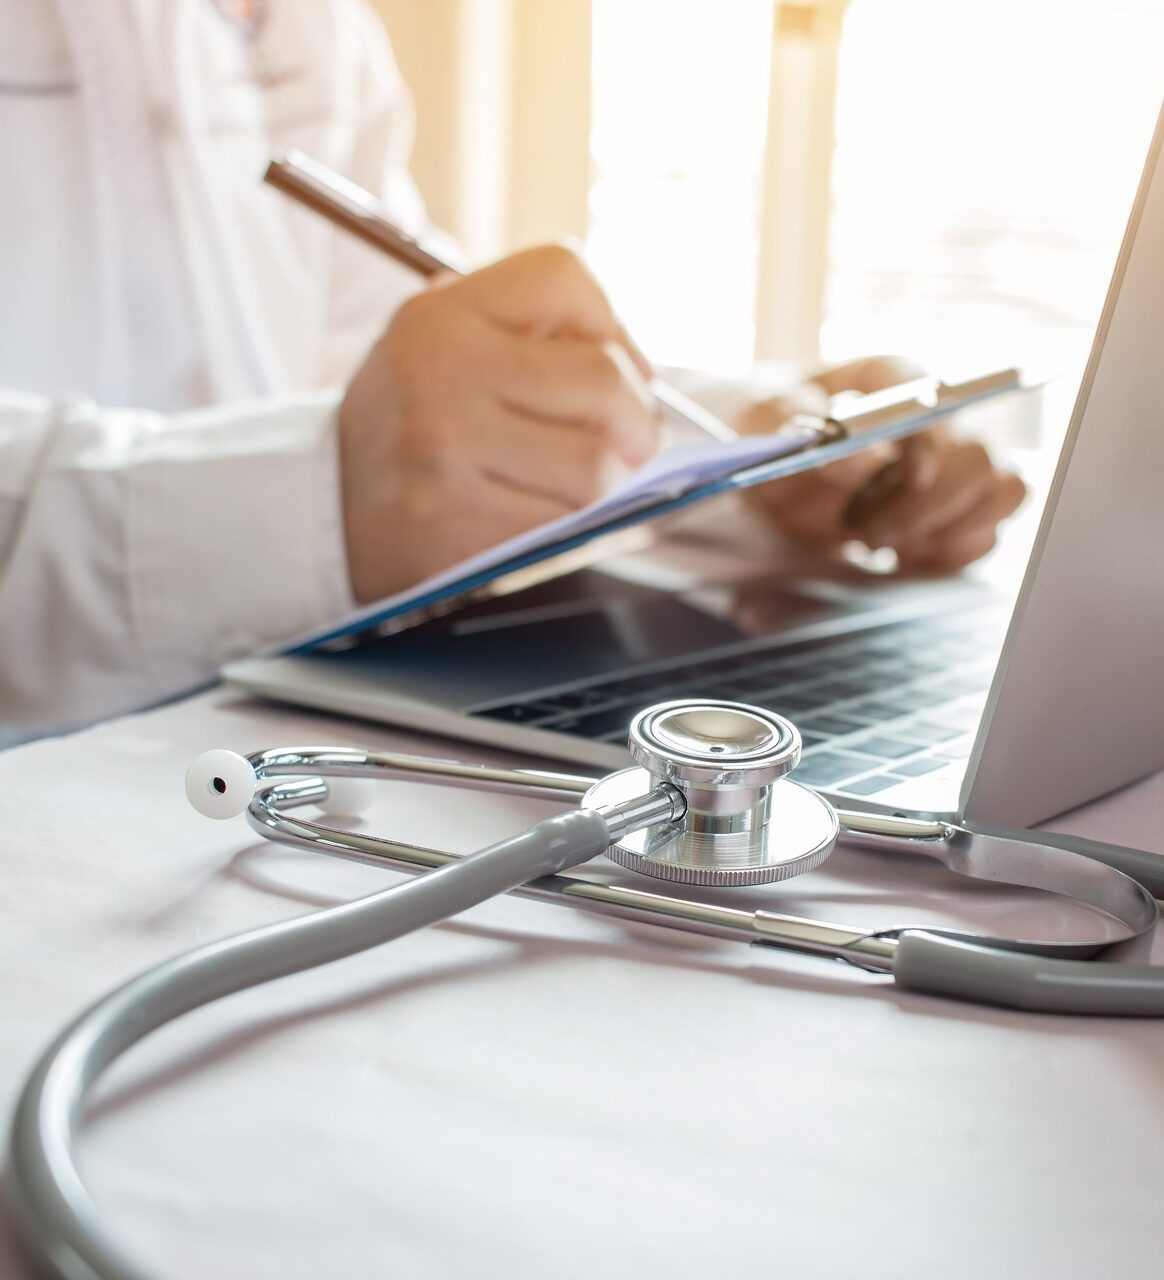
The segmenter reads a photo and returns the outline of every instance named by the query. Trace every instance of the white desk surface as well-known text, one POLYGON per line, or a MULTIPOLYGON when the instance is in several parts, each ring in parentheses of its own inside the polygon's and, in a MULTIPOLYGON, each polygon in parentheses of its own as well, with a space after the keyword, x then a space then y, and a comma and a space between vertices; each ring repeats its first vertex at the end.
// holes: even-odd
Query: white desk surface
MULTIPOLYGON (((137 1257, 160 1277, 579 1277, 857 1276, 1078 1277, 1160 1274, 1164 1144, 1164 1024, 1020 1015, 895 993, 891 983, 836 966, 584 915, 509 897, 368 955, 228 1000, 167 1029, 120 1064, 104 1086, 82 1149, 89 1182, 137 1257)), ((181 789, 185 766, 200 749, 327 741, 451 750, 413 737, 244 702, 222 692, 0 755, 0 1086, 6 1116, 33 1057, 68 1018, 111 986, 157 960, 219 936, 384 886, 394 874, 256 842, 243 821, 215 825, 189 811, 181 789)), ((959 888, 957 918, 944 908, 950 881, 938 867, 839 851, 825 869, 761 895, 795 912, 882 925, 971 918, 1002 931, 1030 906, 996 890, 959 888)), ((518 828, 542 808, 524 801, 386 784, 370 817, 383 830, 465 850, 518 828)), ((1164 851, 1164 775, 1091 807, 1063 826, 1164 851)), ((25 1276, 5 1222, 0 1225, 0 1276, 25 1276)))

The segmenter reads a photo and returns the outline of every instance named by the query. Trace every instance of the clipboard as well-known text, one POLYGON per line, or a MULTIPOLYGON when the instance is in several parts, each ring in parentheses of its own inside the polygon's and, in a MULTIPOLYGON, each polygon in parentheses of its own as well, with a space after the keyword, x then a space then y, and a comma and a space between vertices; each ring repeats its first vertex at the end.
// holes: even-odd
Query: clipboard
MULTIPOLYGON (((954 383, 928 377, 864 396, 843 395, 834 399, 827 417, 799 416, 768 437, 740 438, 734 430, 674 388, 653 380, 649 389, 661 414, 708 437, 703 444, 668 450, 636 472, 624 487, 598 502, 492 548, 408 590, 352 614, 341 621, 272 651, 279 655, 348 648, 362 641, 399 632, 473 601, 496 597, 593 562, 609 550, 611 541, 622 532, 721 493, 792 475, 849 455, 878 442, 898 440, 983 400, 1027 387, 1018 369, 1008 368, 954 383)), ((428 279, 441 272, 464 270, 434 244, 425 243, 391 222, 376 197, 308 156, 294 151, 269 162, 265 182, 428 279)))
POLYGON ((839 397, 828 417, 799 416, 773 435, 742 439, 731 444, 710 442, 668 450, 634 475, 625 487, 597 503, 499 545, 413 587, 272 650, 273 654, 295 654, 340 650, 404 630, 477 601, 498 596, 577 569, 609 553, 615 535, 719 495, 797 474, 851 455, 877 443, 897 441, 988 400, 1035 388, 1018 369, 1006 368, 959 382, 922 379, 869 395, 839 397))

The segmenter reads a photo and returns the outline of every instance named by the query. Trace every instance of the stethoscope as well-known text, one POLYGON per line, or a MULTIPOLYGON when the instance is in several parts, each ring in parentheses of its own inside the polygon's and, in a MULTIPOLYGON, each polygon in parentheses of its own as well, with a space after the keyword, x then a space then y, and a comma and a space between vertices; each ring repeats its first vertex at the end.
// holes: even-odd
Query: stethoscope
POLYGON ((1093 961, 1112 945, 1145 939, 1158 921, 1155 895, 1164 896, 1164 858, 1049 833, 990 830, 938 821, 838 811, 820 794, 788 777, 800 759, 801 739, 793 724, 769 711, 735 702, 684 699, 645 709, 630 724, 632 766, 598 779, 345 748, 278 749, 246 757, 217 749, 198 757, 187 774, 187 796, 202 814, 220 819, 242 815, 265 837, 303 848, 426 874, 366 897, 211 944, 135 977, 82 1014, 44 1054, 24 1089, 13 1122, 8 1189, 22 1237, 42 1267, 68 1280, 144 1280, 144 1274, 113 1239, 79 1175, 72 1150, 85 1095, 113 1061, 156 1028, 223 996, 366 950, 509 891, 590 911, 836 960, 892 978, 900 988, 1018 1009, 1077 1014, 1164 1016, 1164 966, 1093 961), (621 867, 654 879, 690 886, 749 886, 783 880, 821 866, 838 843, 923 854, 965 877, 1044 890, 1092 907, 1099 918, 1067 940, 1000 938, 944 929, 862 929, 571 877, 564 872, 603 854, 621 867), (577 807, 467 857, 343 829, 289 812, 313 804, 341 818, 362 810, 366 779, 396 779, 576 802, 577 807))

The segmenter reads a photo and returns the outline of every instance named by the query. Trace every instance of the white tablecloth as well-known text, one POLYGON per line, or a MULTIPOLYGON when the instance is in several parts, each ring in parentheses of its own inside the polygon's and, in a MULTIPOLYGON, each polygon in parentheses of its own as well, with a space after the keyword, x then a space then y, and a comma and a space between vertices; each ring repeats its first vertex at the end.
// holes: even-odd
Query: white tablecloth
MULTIPOLYGON (((182 1021, 134 1051, 104 1084, 82 1147, 90 1185, 141 1262, 163 1277, 636 1277, 788 1276, 1083 1277, 1160 1274, 1164 1151, 1164 1024, 1019 1015, 894 993, 893 984, 842 967, 598 918, 508 897, 368 955, 237 997, 182 1021)), ((393 873, 266 845, 240 821, 213 825, 188 809, 181 790, 185 765, 200 749, 319 742, 434 747, 404 735, 261 706, 220 693, 0 755, 0 1085, 6 1116, 33 1058, 65 1020, 112 985, 160 959, 227 933, 385 886, 393 873)), ((792 912, 884 925, 958 919, 1003 931, 1032 910, 1029 897, 957 884, 929 865, 840 852, 820 872, 758 895, 792 912)), ((466 850, 522 826, 543 807, 510 799, 386 784, 369 819, 398 835, 466 850)), ((1079 812, 1062 826, 1163 851, 1164 777, 1079 812)), ((0 1275, 25 1276, 6 1223, 0 1227, 0 1275)))

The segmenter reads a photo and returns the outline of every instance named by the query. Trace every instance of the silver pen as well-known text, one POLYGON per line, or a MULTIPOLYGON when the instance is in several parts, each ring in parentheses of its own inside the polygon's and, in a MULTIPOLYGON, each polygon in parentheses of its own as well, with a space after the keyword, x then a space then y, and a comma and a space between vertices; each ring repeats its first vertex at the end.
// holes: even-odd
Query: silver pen
MULTIPOLYGON (((386 219, 380 202, 367 191, 326 166, 298 152, 290 152, 270 162, 263 178, 267 183, 405 265, 427 280, 444 272, 463 274, 462 267, 434 246, 406 233, 386 219)), ((653 378, 649 388, 659 408, 675 422, 694 428, 717 442, 733 442, 739 437, 732 428, 672 386, 653 378)))

